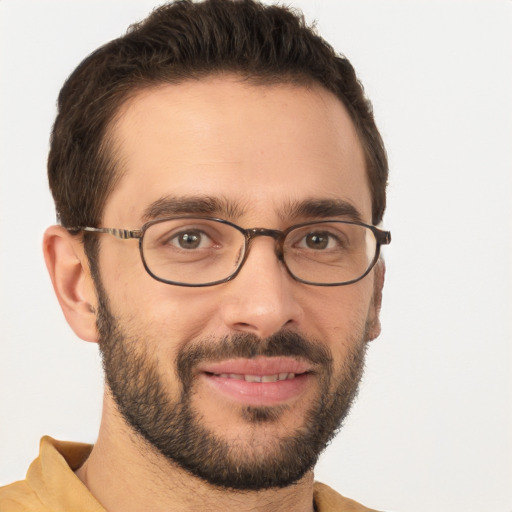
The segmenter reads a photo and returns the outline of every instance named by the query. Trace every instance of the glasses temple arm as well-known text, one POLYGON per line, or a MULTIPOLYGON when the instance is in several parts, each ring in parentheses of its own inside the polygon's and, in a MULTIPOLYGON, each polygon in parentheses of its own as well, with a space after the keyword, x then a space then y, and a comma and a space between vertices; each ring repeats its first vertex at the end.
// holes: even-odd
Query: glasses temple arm
POLYGON ((138 239, 142 237, 142 230, 130 230, 114 228, 104 228, 84 227, 78 228, 78 229, 86 232, 103 233, 112 235, 120 239, 130 239, 134 238, 138 239))

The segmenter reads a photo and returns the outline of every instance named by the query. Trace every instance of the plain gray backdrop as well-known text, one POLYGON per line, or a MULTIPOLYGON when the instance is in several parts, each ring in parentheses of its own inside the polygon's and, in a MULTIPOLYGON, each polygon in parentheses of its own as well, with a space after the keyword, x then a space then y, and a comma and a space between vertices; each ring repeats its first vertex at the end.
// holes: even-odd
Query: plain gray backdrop
MULTIPOLYGON (((350 57, 373 102, 376 118, 389 152, 391 170, 388 211, 383 226, 393 232, 393 243, 385 252, 388 268, 382 313, 383 333, 372 345, 359 398, 341 433, 324 454, 317 469, 317 478, 370 507, 399 512, 512 512, 512 205, 512 2, 508 0, 350 0, 302 0, 291 3, 303 8, 308 20, 318 19, 318 30, 339 51, 350 57)), ((22 478, 31 460, 37 455, 39 438, 44 434, 67 440, 94 442, 100 419, 102 376, 96 346, 79 341, 65 322, 50 285, 40 250, 44 228, 54 222, 54 211, 45 176, 48 136, 55 113, 55 100, 64 79, 85 56, 102 43, 123 33, 128 24, 144 17, 155 4, 148 1, 0 0, 0 318, 0 485, 22 478)))

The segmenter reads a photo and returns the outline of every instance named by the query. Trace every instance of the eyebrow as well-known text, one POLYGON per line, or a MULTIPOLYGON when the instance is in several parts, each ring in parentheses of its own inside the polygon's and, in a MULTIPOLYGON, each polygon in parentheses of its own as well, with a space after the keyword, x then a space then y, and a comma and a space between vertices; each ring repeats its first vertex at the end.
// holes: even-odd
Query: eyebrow
MULTIPOLYGON (((168 195, 160 198, 150 204, 144 211, 142 215, 143 223, 156 219, 178 215, 195 215, 216 216, 228 219, 236 219, 244 216, 245 210, 240 203, 223 197, 203 196, 174 196, 168 195)), ((283 207, 279 209, 278 214, 282 221, 289 221, 299 219, 324 219, 341 217, 358 222, 362 222, 362 216, 356 207, 347 201, 340 199, 327 199, 311 198, 300 201, 291 201, 283 207)))
POLYGON ((281 213, 281 217, 292 218, 322 219, 343 217, 358 222, 362 222, 362 216, 358 209, 349 202, 341 199, 308 199, 298 202, 291 202, 285 207, 281 213))
POLYGON ((144 222, 164 217, 178 215, 198 215, 217 216, 231 218, 235 218, 243 215, 243 209, 239 203, 231 201, 221 197, 203 196, 163 196, 152 203, 143 211, 142 218, 144 222))

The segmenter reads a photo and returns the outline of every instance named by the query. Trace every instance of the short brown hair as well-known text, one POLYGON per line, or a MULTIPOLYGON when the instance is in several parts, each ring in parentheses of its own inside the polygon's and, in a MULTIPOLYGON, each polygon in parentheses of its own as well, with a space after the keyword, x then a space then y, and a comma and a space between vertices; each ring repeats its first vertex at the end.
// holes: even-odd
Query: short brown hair
POLYGON ((318 83, 336 95, 346 107, 357 129, 365 154, 372 200, 372 221, 376 224, 381 221, 385 209, 388 169, 387 158, 381 137, 375 124, 371 106, 350 62, 331 48, 305 21, 299 12, 284 7, 263 5, 252 0, 208 0, 201 3, 182 0, 156 8, 145 20, 130 27, 125 35, 102 46, 85 59, 67 79, 58 97, 58 113, 53 129, 48 164, 48 176, 59 220, 64 227, 96 226, 100 223, 105 203, 118 178, 115 159, 109 144, 109 127, 123 103, 139 90, 164 83, 177 83, 229 71, 258 83, 318 83))

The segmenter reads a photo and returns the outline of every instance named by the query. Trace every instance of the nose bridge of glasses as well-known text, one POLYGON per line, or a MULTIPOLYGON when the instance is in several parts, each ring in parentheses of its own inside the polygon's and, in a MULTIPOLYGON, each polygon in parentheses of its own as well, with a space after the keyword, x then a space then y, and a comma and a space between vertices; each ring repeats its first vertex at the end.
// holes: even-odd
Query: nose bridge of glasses
POLYGON ((283 261, 283 242, 285 237, 285 233, 283 231, 271 229, 263 228, 253 228, 245 230, 245 232, 248 244, 250 247, 250 244, 255 238, 264 236, 273 238, 275 242, 275 251, 277 256, 279 260, 283 261))

